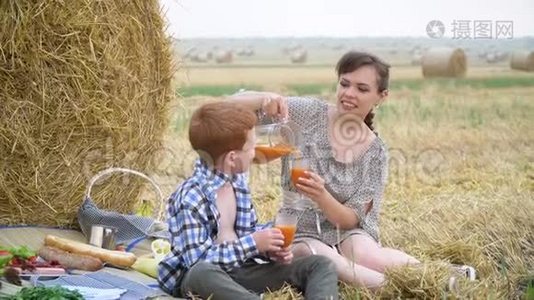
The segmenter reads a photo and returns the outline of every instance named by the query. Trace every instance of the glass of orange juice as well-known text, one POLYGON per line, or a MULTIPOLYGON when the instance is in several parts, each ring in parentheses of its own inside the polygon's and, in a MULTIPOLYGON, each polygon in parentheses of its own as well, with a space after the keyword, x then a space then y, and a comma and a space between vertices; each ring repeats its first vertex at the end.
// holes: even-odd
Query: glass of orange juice
POLYGON ((294 157, 290 160, 291 180, 292 184, 296 187, 297 182, 298 184, 298 179, 302 177, 305 178, 309 178, 309 176, 305 174, 305 172, 310 170, 309 167, 309 161, 301 156, 296 156, 298 157, 294 157))
POLYGON ((285 248, 291 245, 293 241, 296 230, 297 222, 297 216, 286 213, 281 212, 276 215, 275 219, 275 223, 274 227, 280 230, 284 236, 284 243, 283 247, 285 248))

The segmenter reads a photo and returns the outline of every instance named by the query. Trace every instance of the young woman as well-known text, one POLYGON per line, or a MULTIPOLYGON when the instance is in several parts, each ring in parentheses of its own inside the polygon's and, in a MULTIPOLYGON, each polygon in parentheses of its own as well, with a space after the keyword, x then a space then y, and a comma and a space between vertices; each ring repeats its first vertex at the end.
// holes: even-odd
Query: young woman
MULTIPOLYGON (((298 216, 297 231, 293 249, 295 256, 318 254, 331 258, 335 263, 340 280, 353 285, 375 289, 385 283, 384 270, 389 267, 420 263, 417 259, 399 250, 380 246, 379 240, 379 220, 380 207, 387 178, 388 162, 387 148, 375 131, 373 125, 374 110, 388 97, 389 66, 374 55, 358 52, 348 52, 338 62, 336 68, 338 79, 335 105, 313 98, 292 97, 284 98, 277 94, 249 92, 234 95, 231 99, 247 104, 251 108, 271 116, 287 117, 300 127, 303 142, 299 146, 303 156, 308 161, 309 171, 294 184, 290 179, 291 160, 283 157, 282 164, 283 211, 298 216)), ((474 270, 469 268, 470 276, 474 276, 474 270)))

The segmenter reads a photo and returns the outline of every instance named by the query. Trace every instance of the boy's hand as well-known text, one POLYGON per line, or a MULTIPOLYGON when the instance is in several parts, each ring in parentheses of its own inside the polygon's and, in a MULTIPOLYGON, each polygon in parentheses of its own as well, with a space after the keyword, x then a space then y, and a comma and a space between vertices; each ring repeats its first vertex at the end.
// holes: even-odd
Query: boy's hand
POLYGON ((256 243, 257 248, 260 253, 272 252, 276 252, 281 250, 284 243, 284 237, 280 230, 276 228, 270 228, 253 232, 252 236, 256 243))
POLYGON ((271 252, 267 253, 267 256, 272 260, 279 263, 285 264, 289 264, 291 263, 293 258, 293 254, 289 247, 285 247, 287 248, 282 248, 282 250, 275 252, 271 252))

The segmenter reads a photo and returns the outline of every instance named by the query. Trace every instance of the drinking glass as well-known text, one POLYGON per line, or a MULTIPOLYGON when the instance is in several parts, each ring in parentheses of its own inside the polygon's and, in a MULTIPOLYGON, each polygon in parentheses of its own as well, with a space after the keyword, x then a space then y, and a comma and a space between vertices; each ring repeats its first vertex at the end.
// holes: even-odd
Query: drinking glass
POLYGON ((275 218, 275 223, 274 227, 280 230, 284 236, 284 243, 283 247, 285 248, 291 245, 293 241, 297 226, 297 216, 283 212, 279 212, 275 218))
POLYGON ((295 188, 298 182, 298 179, 302 177, 305 178, 309 178, 309 176, 305 174, 305 172, 310 170, 309 167, 309 161, 301 156, 295 156, 290 159, 290 172, 291 182, 295 188))

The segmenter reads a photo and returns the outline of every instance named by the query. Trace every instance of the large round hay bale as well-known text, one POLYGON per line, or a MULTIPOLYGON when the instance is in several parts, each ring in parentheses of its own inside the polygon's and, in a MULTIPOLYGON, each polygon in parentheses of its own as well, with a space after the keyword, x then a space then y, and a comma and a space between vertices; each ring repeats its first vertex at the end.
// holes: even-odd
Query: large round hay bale
MULTIPOLYGON (((37 224, 66 226, 76 224, 76 212, 81 203, 88 180, 100 170, 113 166, 121 166, 138 170, 150 174, 155 164, 154 157, 161 149, 163 134, 168 125, 167 114, 173 95, 171 80, 173 72, 171 40, 165 34, 158 0, 80 0, 58 1, 2 0, 0 4, 0 141, 0 224, 37 224)), ((101 208, 130 213, 138 203, 138 196, 144 182, 133 177, 113 177, 96 187, 92 195, 101 208)))
POLYGON ((424 52, 421 61, 423 77, 461 77, 465 76, 467 68, 467 63, 466 56, 463 50, 458 48, 430 48, 424 52))
POLYGON ((512 57, 510 63, 511 69, 518 70, 526 71, 530 72, 534 71, 534 51, 531 52, 527 51, 515 51, 517 52, 513 52, 512 57))

